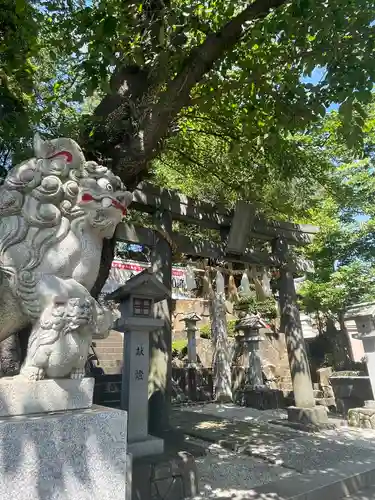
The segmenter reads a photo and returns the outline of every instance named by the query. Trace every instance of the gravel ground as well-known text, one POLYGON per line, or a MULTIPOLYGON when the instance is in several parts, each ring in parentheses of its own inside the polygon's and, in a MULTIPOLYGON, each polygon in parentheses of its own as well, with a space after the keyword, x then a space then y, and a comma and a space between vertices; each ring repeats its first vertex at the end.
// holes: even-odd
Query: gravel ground
POLYGON ((244 455, 231 452, 216 444, 207 446, 206 442, 199 440, 194 440, 194 443, 206 448, 207 455, 196 459, 199 480, 200 494, 195 500, 204 499, 227 499, 240 500, 251 499, 255 500, 252 492, 252 488, 286 477, 289 477, 297 474, 297 472, 281 467, 269 464, 260 459, 244 455))
POLYGON ((211 403, 203 405, 197 405, 181 407, 181 411, 187 411, 197 413, 203 413, 203 414, 216 416, 221 418, 241 420, 247 422, 255 421, 256 422, 265 422, 277 419, 287 419, 287 413, 285 409, 271 410, 258 410, 254 408, 251 408, 236 406, 232 404, 220 404, 211 403))
MULTIPOLYGON (((282 410, 259 411, 255 409, 209 403, 211 404, 181 408, 182 427, 188 429, 196 429, 195 437, 190 439, 206 450, 207 455, 196 459, 201 494, 195 500, 204 499, 263 500, 252 489, 256 487, 282 478, 306 473, 317 470, 323 473, 338 470, 340 463, 375 464, 375 430, 349 428, 337 419, 338 428, 313 434, 297 432, 284 427, 267 424, 271 420, 286 418, 286 412, 282 410), (237 453, 220 446, 218 441, 225 436, 242 444, 237 453), (193 413, 190 418, 185 412, 193 413), (220 419, 224 419, 221 426, 220 419)), ((352 500, 375 500, 375 487, 374 494, 371 489, 357 494, 352 500)))

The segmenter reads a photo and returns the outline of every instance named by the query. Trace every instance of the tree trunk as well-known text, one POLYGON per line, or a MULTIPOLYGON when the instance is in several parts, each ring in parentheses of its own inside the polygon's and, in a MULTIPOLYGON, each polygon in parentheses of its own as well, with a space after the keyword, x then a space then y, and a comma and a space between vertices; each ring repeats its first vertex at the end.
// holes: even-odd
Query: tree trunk
POLYGON ((232 402, 232 387, 231 362, 228 343, 226 313, 225 298, 221 294, 216 292, 211 300, 212 341, 213 345, 213 357, 212 362, 214 399, 218 402, 232 402))
POLYGON ((116 238, 114 236, 111 240, 105 239, 103 245, 101 257, 101 263, 99 273, 93 288, 91 291, 91 295, 96 299, 98 299, 100 293, 109 275, 113 259, 114 259, 116 242, 116 238))

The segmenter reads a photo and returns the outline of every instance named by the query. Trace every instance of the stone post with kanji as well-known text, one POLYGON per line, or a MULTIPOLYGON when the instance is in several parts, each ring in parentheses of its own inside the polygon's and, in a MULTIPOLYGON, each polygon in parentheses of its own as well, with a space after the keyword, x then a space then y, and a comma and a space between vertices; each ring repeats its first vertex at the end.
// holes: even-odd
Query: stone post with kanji
POLYGON ((162 453, 164 448, 163 440, 149 434, 148 425, 148 395, 149 378, 154 376, 150 371, 150 333, 162 328, 164 324, 163 320, 155 317, 155 304, 170 297, 170 292, 156 277, 150 270, 146 270, 127 281, 125 285, 121 287, 108 296, 109 300, 119 301, 121 316, 117 323, 116 328, 124 333, 124 352, 122 382, 121 409, 126 410, 128 414, 128 451, 135 457, 148 456, 162 453))

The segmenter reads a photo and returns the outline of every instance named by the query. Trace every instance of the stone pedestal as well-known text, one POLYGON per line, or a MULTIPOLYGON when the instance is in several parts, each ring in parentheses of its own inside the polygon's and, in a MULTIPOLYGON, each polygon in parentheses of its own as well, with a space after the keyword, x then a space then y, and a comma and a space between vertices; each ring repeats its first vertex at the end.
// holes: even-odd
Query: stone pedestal
POLYGON ((326 407, 322 406, 315 406, 311 408, 307 408, 295 407, 291 406, 287 408, 288 417, 288 421, 292 423, 299 423, 308 426, 323 426, 328 423, 328 418, 327 411, 326 407))
POLYGON ((126 412, 102 407, 95 407, 91 409, 70 411, 51 414, 38 414, 31 416, 14 416, 0 419, 0 499, 13 498, 19 500, 130 500, 126 494, 126 412))
POLYGON ((240 403, 247 407, 256 408, 260 410, 264 410, 284 408, 285 407, 284 396, 281 390, 267 388, 266 386, 258 388, 245 388, 240 394, 240 403))
POLYGON ((34 382, 26 380, 19 376, 0 379, 0 417, 22 415, 28 415, 37 413, 52 412, 90 408, 92 406, 94 385, 95 379, 87 377, 80 380, 64 379, 47 379, 34 382))

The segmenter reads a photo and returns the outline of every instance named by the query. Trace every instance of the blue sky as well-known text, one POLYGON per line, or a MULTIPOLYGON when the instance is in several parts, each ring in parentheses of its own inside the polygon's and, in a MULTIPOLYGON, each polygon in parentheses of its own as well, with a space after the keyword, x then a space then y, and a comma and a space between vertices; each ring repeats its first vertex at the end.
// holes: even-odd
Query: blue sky
MULTIPOLYGON (((326 69, 323 67, 316 67, 310 75, 309 77, 303 77, 302 76, 301 81, 305 83, 317 84, 318 83, 324 78, 326 73, 326 69)), ((333 103, 327 108, 327 112, 338 109, 338 105, 337 103, 333 103)))

